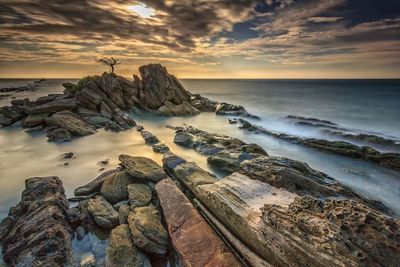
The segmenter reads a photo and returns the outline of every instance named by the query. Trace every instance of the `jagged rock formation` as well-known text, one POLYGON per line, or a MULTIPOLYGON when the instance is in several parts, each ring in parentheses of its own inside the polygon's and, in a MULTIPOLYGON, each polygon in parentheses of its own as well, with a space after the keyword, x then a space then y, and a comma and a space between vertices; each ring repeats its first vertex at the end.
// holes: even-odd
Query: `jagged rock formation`
POLYGON ((97 76, 85 77, 76 84, 67 83, 63 84, 65 89, 63 94, 53 94, 41 97, 34 101, 28 99, 11 101, 11 106, 0 107, 0 126, 9 126, 21 120, 22 126, 31 130, 43 130, 47 132, 49 141, 68 141, 75 136, 81 136, 94 133, 96 128, 104 128, 113 131, 121 131, 129 129, 137 125, 131 116, 133 108, 135 108, 165 116, 182 116, 193 115, 203 112, 211 112, 218 111, 217 114, 225 115, 252 116, 242 107, 224 103, 220 104, 199 95, 193 95, 185 89, 175 76, 169 74, 165 67, 159 64, 150 64, 139 67, 141 79, 135 75, 133 80, 129 80, 123 77, 108 73, 97 76))
POLYGON ((34 177, 26 180, 24 192, 22 194, 21 201, 14 207, 10 209, 8 220, 12 220, 12 224, 9 227, 8 234, 5 235, 3 242, 3 260, 11 266, 72 266, 71 242, 72 234, 72 228, 69 223, 67 215, 69 211, 69 204, 65 196, 61 180, 57 177, 34 177))
POLYGON ((354 158, 358 158, 374 162, 384 167, 393 168, 391 169, 400 170, 400 153, 382 153, 371 147, 367 146, 363 146, 361 147, 347 142, 341 141, 331 141, 320 139, 310 138, 306 138, 294 136, 282 133, 277 133, 266 129, 260 126, 255 125, 243 119, 238 119, 242 124, 241 128, 246 129, 250 131, 256 131, 268 135, 273 136, 280 139, 314 148, 320 150, 342 155, 354 158))
MULTIPOLYGON (((163 159, 164 167, 171 176, 182 184, 219 220, 219 224, 227 228, 233 235, 226 235, 238 237, 245 246, 243 256, 251 262, 258 257, 267 263, 262 266, 332 266, 394 266, 399 261, 400 249, 399 244, 400 222, 384 215, 380 212, 368 206, 364 200, 356 196, 350 197, 342 193, 342 188, 338 184, 335 198, 320 193, 318 198, 313 196, 313 192, 307 195, 307 182, 298 190, 285 183, 276 186, 286 173, 290 173, 293 167, 289 167, 281 173, 281 178, 273 176, 273 171, 268 174, 270 166, 266 165, 259 171, 266 174, 265 178, 257 180, 239 173, 234 173, 222 179, 218 180, 206 172, 188 163, 174 155, 166 154, 163 159), (248 253, 249 250, 256 254, 248 253)), ((298 170, 293 170, 294 175, 298 170)))

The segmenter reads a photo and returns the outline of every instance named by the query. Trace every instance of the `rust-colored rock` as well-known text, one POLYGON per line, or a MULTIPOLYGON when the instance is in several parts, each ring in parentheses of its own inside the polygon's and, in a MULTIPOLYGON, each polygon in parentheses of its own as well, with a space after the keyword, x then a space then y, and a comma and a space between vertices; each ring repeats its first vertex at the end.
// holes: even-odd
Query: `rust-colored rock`
POLYGON ((228 266, 230 267, 241 266, 241 264, 224 243, 217 236, 203 218, 199 214, 185 196, 171 179, 165 179, 156 184, 156 188, 166 220, 170 237, 175 248, 185 266, 198 267, 228 266))

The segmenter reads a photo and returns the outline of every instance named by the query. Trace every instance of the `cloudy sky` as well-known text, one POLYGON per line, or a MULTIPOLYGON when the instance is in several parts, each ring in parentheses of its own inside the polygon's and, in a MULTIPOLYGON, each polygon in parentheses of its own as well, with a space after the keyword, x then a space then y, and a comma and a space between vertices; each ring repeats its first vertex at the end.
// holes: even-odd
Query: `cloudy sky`
POLYGON ((159 0, 136 1, 119 0, 0 0, 0 77, 78 77, 103 71, 104 67, 96 63, 95 59, 104 56, 116 56, 124 63, 116 69, 119 74, 130 77, 140 64, 161 62, 180 78, 377 78, 400 77, 400 0, 265 0, 261 1, 245 0, 159 0))

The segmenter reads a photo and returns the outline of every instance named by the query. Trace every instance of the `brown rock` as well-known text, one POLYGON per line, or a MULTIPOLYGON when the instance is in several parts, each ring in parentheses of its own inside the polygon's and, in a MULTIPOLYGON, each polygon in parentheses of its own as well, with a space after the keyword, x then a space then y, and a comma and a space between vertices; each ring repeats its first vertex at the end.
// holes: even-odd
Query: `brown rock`
POLYGON ((146 181, 148 180, 152 181, 157 182, 166 177, 166 175, 162 167, 152 160, 148 158, 142 157, 134 157, 126 155, 120 155, 119 158, 123 167, 125 167, 128 173, 135 178, 146 181))
POLYGON ((200 267, 206 266, 210 267, 217 266, 227 266, 232 267, 237 266, 241 266, 235 255, 231 253, 229 249, 216 235, 205 220, 199 214, 195 209, 190 202, 171 179, 165 179, 156 184, 156 190, 159 197, 164 214, 167 222, 169 234, 172 240, 173 245, 179 256, 185 266, 200 267))

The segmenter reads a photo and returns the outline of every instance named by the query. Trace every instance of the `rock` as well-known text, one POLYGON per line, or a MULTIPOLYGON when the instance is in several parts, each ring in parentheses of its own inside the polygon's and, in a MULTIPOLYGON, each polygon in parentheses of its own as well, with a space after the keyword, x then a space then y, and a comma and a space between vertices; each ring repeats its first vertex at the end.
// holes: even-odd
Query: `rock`
POLYGON ((122 171, 117 173, 113 175, 106 177, 101 187, 101 193, 104 198, 108 201, 113 204, 123 200, 127 198, 128 197, 128 193, 127 186, 133 182, 134 182, 134 178, 125 170, 122 171))
POLYGON ((89 253, 84 256, 84 258, 83 256, 80 262, 80 267, 96 267, 96 260, 95 256, 91 253, 89 253))
POLYGON ((216 107, 217 103, 216 101, 213 101, 198 94, 194 94, 191 96, 190 103, 190 104, 198 110, 202 112, 215 112, 216 107))
POLYGON ((70 112, 66 111, 68 112, 59 112, 54 114, 45 121, 52 126, 57 126, 61 128, 67 129, 71 134, 78 136, 82 136, 89 135, 95 133, 95 129, 91 126, 88 124, 84 122, 74 114, 70 112))
POLYGON ((110 120, 107 118, 106 118, 99 116, 95 116, 93 117, 89 117, 83 118, 85 122, 96 127, 97 128, 101 128, 105 126, 110 120))
POLYGON ((139 94, 138 94, 140 102, 150 109, 156 109, 160 107, 167 101, 168 101, 176 105, 179 105, 190 100, 190 95, 175 77, 167 72, 166 68, 159 64, 150 64, 139 67, 139 71, 142 79, 142 88, 139 88, 139 94))
POLYGON ((122 224, 111 231, 109 242, 107 249, 106 256, 106 267, 151 267, 149 259, 134 246, 128 224, 122 224))
POLYGON ((166 177, 166 175, 162 167, 152 160, 148 158, 142 157, 134 157, 126 155, 120 155, 119 160, 121 161, 121 165, 126 168, 127 172, 132 176, 143 181, 152 181, 157 182, 166 177))
POLYGON ((125 129, 115 122, 113 121, 108 121, 105 125, 105 130, 107 130, 108 132, 108 130, 117 132, 124 131, 125 129))
POLYGON ((25 127, 35 127, 44 124, 45 120, 48 116, 48 115, 49 114, 46 113, 42 114, 28 115, 22 122, 22 126, 25 127))
POLYGON ((237 124, 238 122, 238 120, 236 119, 228 119, 228 122, 231 124, 237 124))
POLYGON ((40 105, 29 107, 25 109, 25 112, 30 115, 46 113, 56 113, 56 112, 69 110, 70 111, 75 109, 77 105, 77 103, 75 99, 71 98, 65 98, 67 99, 62 99, 53 101, 40 105))
POLYGON ((79 187, 74 191, 74 195, 77 196, 83 196, 99 192, 105 179, 115 174, 120 170, 114 169, 110 170, 103 173, 94 180, 83 186, 79 187))
POLYGON ((71 133, 66 129, 62 128, 58 128, 52 131, 47 134, 48 141, 62 142, 71 141, 72 137, 71 138, 71 133))
POLYGON ((127 224, 128 222, 128 217, 131 210, 130 206, 126 204, 124 205, 122 205, 119 209, 119 213, 118 211, 119 217, 119 224, 127 224))
POLYGON ((168 146, 163 143, 157 143, 159 144, 154 144, 152 147, 153 151, 157 153, 163 154, 169 151, 170 150, 168 146))
POLYGON ((69 209, 69 204, 65 196, 61 180, 57 177, 36 177, 25 180, 25 189, 21 196, 21 200, 15 207, 11 208, 9 214, 13 219, 13 223, 9 232, 3 240, 3 258, 6 263, 11 266, 68 266, 72 265, 72 254, 71 247, 72 229, 68 222, 67 216, 69 209))
POLYGON ((140 131, 144 130, 144 127, 141 125, 137 125, 137 131, 142 132, 140 131))
POLYGON ((150 188, 147 185, 143 184, 138 184, 134 183, 128 185, 127 188, 129 196, 129 202, 131 207, 134 208, 138 207, 147 206, 150 202, 152 198, 152 192, 150 188))
POLYGON ((1 221, 0 226, 0 243, 6 235, 7 235, 11 228, 12 227, 13 221, 12 217, 8 216, 1 221))
POLYGON ((141 134, 144 139, 146 144, 155 144, 159 142, 158 138, 151 133, 147 131, 143 130, 142 129, 141 134))
POLYGON ((87 206, 87 208, 97 225, 103 228, 111 229, 118 225, 119 222, 118 213, 106 199, 101 196, 96 196, 96 197, 89 200, 87 206))
POLYGON ((199 167, 195 163, 189 162, 180 163, 173 168, 168 167, 168 164, 164 163, 168 161, 168 157, 165 159, 163 159, 164 164, 164 168, 168 169, 168 173, 173 174, 173 178, 174 177, 185 184, 189 190, 195 193, 196 189, 199 185, 214 183, 218 180, 213 176, 204 170, 199 167))
POLYGON ((180 116, 195 115, 200 113, 200 111, 194 107, 192 106, 187 102, 183 102, 182 104, 176 105, 175 105, 168 101, 166 101, 162 106, 158 108, 158 113, 163 116, 180 116))
POLYGON ((123 200, 113 205, 114 209, 118 211, 119 211, 119 209, 120 207, 125 205, 129 205, 129 201, 126 199, 127 200, 123 200))
POLYGON ((171 152, 168 152, 163 155, 163 160, 162 158, 164 170, 169 174, 174 171, 175 167, 183 163, 186 163, 186 160, 176 155, 171 152))
POLYGON ((14 120, 12 118, 8 117, 5 115, 1 113, 0 114, 0 125, 3 126, 9 126, 13 124, 14 122, 14 120))
POLYGON ((134 244, 139 248, 148 253, 161 254, 161 255, 166 253, 168 245, 168 236, 167 232, 161 223, 161 216, 159 211, 157 207, 153 206, 148 206, 146 207, 139 207, 130 213, 128 219, 129 227, 131 231, 133 239, 134 244))
POLYGON ((226 103, 218 103, 216 106, 215 113, 218 115, 240 115, 247 114, 247 112, 244 108, 243 106, 239 106, 226 103))
POLYGON ((185 147, 192 148, 194 144, 194 140, 193 142, 194 137, 191 135, 185 132, 177 132, 174 139, 174 143, 178 144, 185 147))
POLYGON ((104 159, 106 160, 102 160, 98 162, 98 164, 103 166, 104 165, 108 165, 109 163, 109 159, 104 159))
POLYGON ((156 184, 157 194, 160 199, 161 205, 168 227, 168 231, 175 249, 179 255, 184 266, 225 266, 230 267, 243 265, 237 260, 235 255, 231 253, 229 249, 192 205, 190 202, 171 179, 165 179, 156 184))
POLYGON ((75 231, 76 235, 76 236, 78 240, 82 240, 85 236, 86 235, 86 231, 84 227, 80 226, 79 225, 75 231))
POLYGON ((74 153, 72 152, 67 152, 69 153, 64 153, 63 158, 66 159, 70 159, 74 157, 74 153))
POLYGON ((101 116, 105 117, 106 118, 111 119, 112 117, 113 112, 112 111, 110 107, 104 102, 102 102, 100 106, 100 112, 101 116))

